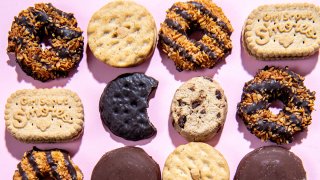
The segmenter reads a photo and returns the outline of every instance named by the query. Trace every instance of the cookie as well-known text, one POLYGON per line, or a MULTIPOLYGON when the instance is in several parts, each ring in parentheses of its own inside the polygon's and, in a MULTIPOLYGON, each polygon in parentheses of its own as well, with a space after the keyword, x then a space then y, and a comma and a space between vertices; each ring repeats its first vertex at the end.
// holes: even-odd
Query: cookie
POLYGON ((13 93, 8 99, 5 108, 5 123, 7 129, 13 137, 21 141, 29 143, 62 142, 73 140, 79 137, 83 131, 83 121, 84 123, 83 107, 81 101, 77 94, 67 89, 26 89, 22 90, 19 90, 13 93))
POLYGON ((78 166, 73 163, 68 152, 63 150, 55 149, 45 150, 41 150, 35 147, 31 151, 25 152, 21 162, 17 165, 17 169, 14 173, 13 180, 26 180, 30 179, 35 180, 45 179, 70 180, 83 180, 83 175, 81 171, 78 166))
POLYGON ((266 67, 258 72, 253 79, 245 83, 241 100, 238 104, 237 111, 238 116, 243 120, 248 130, 263 141, 269 140, 278 144, 287 143, 292 143, 294 135, 306 129, 311 124, 312 118, 311 114, 314 108, 315 92, 308 89, 303 83, 304 79, 302 76, 292 71, 287 68, 271 67, 266 66, 266 67), (283 103, 283 107, 277 115, 268 110, 272 102, 277 100, 281 101, 283 103))
POLYGON ((91 180, 128 180, 126 179, 135 180, 161 180, 161 174, 159 165, 142 149, 137 147, 123 147, 108 152, 104 155, 102 157, 96 165, 92 173, 91 180))
POLYGON ((192 142, 178 147, 167 157, 162 174, 163 180, 184 180, 188 179, 193 180, 229 180, 230 176, 229 167, 225 159, 221 153, 209 145, 205 143, 197 142, 192 142))
POLYGON ((303 57, 310 56, 319 50, 320 44, 320 8, 314 4, 302 3, 292 3, 290 4, 263 5, 252 11, 245 23, 242 34, 243 41, 243 45, 250 54, 262 60, 266 60, 303 57))
POLYGON ((206 141, 212 138, 219 130, 224 124, 226 118, 228 106, 227 104, 227 100, 221 87, 217 82, 212 79, 208 77, 194 77, 183 84, 177 89, 172 100, 171 109, 172 123, 175 129, 184 137, 189 141, 206 141))
POLYGON ((295 155, 295 154, 284 148, 279 146, 267 146, 265 147, 260 147, 249 153, 243 158, 239 164, 235 175, 234 180, 272 180, 270 179, 279 180, 306 180, 306 173, 304 169, 303 164, 300 158, 295 155))
POLYGON ((66 77, 71 70, 76 68, 81 60, 83 55, 84 38, 81 29, 77 26, 77 21, 72 13, 66 13, 56 8, 50 3, 39 3, 34 6, 20 12, 18 16, 14 18, 9 34, 7 51, 10 52, 15 53, 16 61, 25 73, 37 80, 46 81, 62 77, 66 77), (50 47, 42 47, 46 43, 50 45, 50 47))
POLYGON ((220 7, 219 7, 210 0, 193 0, 191 1, 174 3, 168 11, 164 22, 160 24, 161 28, 159 34, 159 41, 162 49, 175 64, 178 71, 189 70, 195 70, 207 68, 212 68, 230 54, 232 49, 232 43, 230 37, 233 30, 232 26, 220 7), (199 38, 195 37, 197 32, 199 34, 199 38))
POLYGON ((95 12, 90 21, 88 27, 88 44, 93 53, 96 58, 109 65, 115 67, 126 67, 135 66, 143 62, 150 57, 151 57, 155 48, 157 39, 157 32, 155 22, 152 16, 146 8, 132 1, 123 1, 114 1, 110 2, 96 12, 95 12))
POLYGON ((108 83, 101 96, 99 104, 99 109, 101 118, 103 122, 110 130, 114 134, 127 140, 136 141, 149 138, 157 133, 156 129, 149 120, 147 113, 148 102, 148 98, 150 94, 158 85, 158 81, 153 78, 146 75, 142 73, 127 73, 119 76, 115 79, 108 83))

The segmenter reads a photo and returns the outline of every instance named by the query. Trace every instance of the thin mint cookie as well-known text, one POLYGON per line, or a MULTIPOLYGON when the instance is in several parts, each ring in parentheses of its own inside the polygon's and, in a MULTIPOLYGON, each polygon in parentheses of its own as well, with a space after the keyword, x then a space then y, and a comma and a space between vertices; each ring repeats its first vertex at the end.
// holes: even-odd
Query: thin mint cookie
POLYGON ((136 141, 149 138, 156 134, 156 129, 149 120, 147 113, 148 102, 149 96, 153 89, 157 88, 158 84, 157 80, 142 73, 127 73, 119 76, 115 79, 108 83, 101 96, 99 104, 99 109, 101 118, 103 122, 110 130, 114 134, 127 140, 136 141))
POLYGON ((211 78, 207 77, 196 77, 189 80, 180 86, 177 90, 174 96, 171 106, 172 123, 175 129, 184 137, 189 141, 206 141, 212 138, 224 124, 226 118, 227 112, 227 101, 223 90, 219 84, 211 78))
POLYGON ((205 143, 199 142, 192 142, 178 147, 167 157, 162 174, 163 180, 230 180, 230 172, 228 164, 222 154, 211 146, 205 143))

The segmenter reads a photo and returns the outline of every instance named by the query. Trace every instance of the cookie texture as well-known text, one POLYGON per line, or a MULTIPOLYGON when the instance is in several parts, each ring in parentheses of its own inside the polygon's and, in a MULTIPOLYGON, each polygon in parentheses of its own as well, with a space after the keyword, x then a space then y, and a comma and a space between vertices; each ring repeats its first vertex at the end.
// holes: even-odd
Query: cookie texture
POLYGON ((66 180, 83 180, 83 175, 81 171, 78 166, 73 163, 68 152, 63 150, 55 149, 45 150, 41 150, 35 147, 32 150, 25 152, 23 157, 17 166, 17 170, 14 173, 13 180, 29 180, 27 179, 34 180, 49 179, 66 180))
POLYGON ((174 3, 168 11, 164 22, 160 24, 161 28, 159 34, 159 41, 162 49, 175 64, 178 71, 189 70, 194 70, 206 68, 212 68, 230 54, 232 49, 232 44, 230 36, 233 31, 233 29, 230 22, 224 14, 221 8, 219 7, 210 0, 193 0, 191 1, 174 3), (196 32, 202 37, 196 37, 196 32))
POLYGON ((39 3, 34 6, 20 12, 18 16, 14 18, 9 34, 7 51, 15 53, 16 61, 25 73, 35 79, 42 81, 46 81, 62 77, 66 77, 71 70, 76 68, 81 60, 83 55, 83 38, 81 29, 77 26, 77 22, 73 14, 64 12, 56 8, 50 3, 39 3), (45 44, 51 47, 44 47, 43 44, 45 44))
POLYGON ((225 159, 221 153, 209 145, 205 143, 197 142, 192 142, 178 147, 167 157, 162 174, 162 179, 165 180, 229 180, 230 176, 229 167, 225 159))
POLYGON ((310 56, 319 50, 320 44, 320 8, 314 4, 302 3, 292 3, 286 4, 263 5, 252 11, 245 23, 242 34, 243 45, 250 54, 262 60, 284 59, 310 56))
POLYGON ((152 56, 157 40, 157 32, 155 22, 152 16, 146 8, 132 1, 124 1, 120 0, 110 2, 96 12, 95 12, 90 21, 88 27, 88 44, 93 53, 96 58, 109 65, 115 67, 126 67, 135 66, 143 62, 147 59, 152 56))
POLYGON ((124 147, 113 150, 108 152, 104 155, 102 157, 96 165, 92 173, 91 180, 128 180, 126 179, 135 180, 161 180, 161 174, 159 165, 142 149, 137 147, 132 147, 124 147))
POLYGON ((267 146, 265 147, 260 147, 249 153, 243 158, 239 164, 235 175, 234 180, 268 180, 272 179, 291 180, 306 180, 306 173, 303 166, 303 163, 300 158, 295 155, 295 154, 284 148, 279 146, 267 146))
POLYGON ((298 74, 292 71, 287 68, 271 67, 266 66, 266 67, 258 72, 253 79, 245 83, 241 100, 237 108, 237 113, 251 132, 263 141, 269 140, 279 144, 292 142, 295 134, 304 130, 311 124, 312 117, 311 114, 314 108, 315 93, 306 88, 303 82, 304 78, 298 74), (276 100, 283 102, 283 107, 278 114, 274 114, 269 110, 269 106, 276 100))
POLYGON ((219 84, 211 78, 207 77, 196 77, 189 80, 180 86, 176 91, 172 100, 171 109, 172 123, 175 129, 184 137, 189 141, 206 141, 212 138, 219 130, 224 124, 226 117, 228 108, 227 101, 223 90, 219 84))
POLYGON ((79 97, 76 93, 66 89, 26 89, 22 90, 19 90, 13 93, 8 99, 5 108, 5 120, 6 128, 14 138, 27 143, 62 142, 73 140, 77 138, 82 134, 83 130, 84 117, 83 112, 83 106, 79 97))
POLYGON ((158 81, 153 78, 146 75, 142 73, 127 73, 119 76, 115 79, 108 83, 101 96, 99 104, 99 109, 101 118, 103 122, 110 130, 114 134, 127 140, 136 141, 149 138, 156 134, 156 129, 149 120, 147 113, 148 101, 150 93, 158 86, 158 81))

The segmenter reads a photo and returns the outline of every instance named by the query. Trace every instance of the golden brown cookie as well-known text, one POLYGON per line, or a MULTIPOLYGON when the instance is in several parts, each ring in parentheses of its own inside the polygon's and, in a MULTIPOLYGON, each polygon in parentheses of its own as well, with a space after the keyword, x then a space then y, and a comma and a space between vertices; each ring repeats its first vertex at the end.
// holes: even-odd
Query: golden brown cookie
POLYGON ((266 60, 290 58, 305 57, 313 54, 319 50, 320 44, 320 8, 314 4, 302 3, 293 3, 291 4, 286 4, 264 5, 259 7, 251 12, 243 28, 242 37, 243 45, 250 54, 261 60, 266 60))
POLYGON ((8 99, 5 108, 5 121, 7 129, 15 138, 21 141, 30 143, 33 142, 58 142, 69 141, 79 137, 83 131, 83 121, 84 123, 83 107, 80 99, 76 93, 66 89, 26 89, 24 90, 19 90, 12 94, 8 99))
POLYGON ((142 6, 131 1, 124 1, 120 0, 118 1, 114 1, 107 4, 99 10, 95 12, 90 21, 88 27, 88 44, 93 53, 96 58, 109 65, 115 67, 128 67, 137 65, 143 62, 151 56, 155 48, 157 37, 157 32, 155 22, 152 16, 147 9, 142 6))
POLYGON ((168 157, 165 163, 162 175, 163 180, 217 180, 229 180, 230 176, 229 167, 226 161, 221 153, 209 145, 204 143, 198 142, 192 142, 185 145, 181 145, 174 150, 168 157))

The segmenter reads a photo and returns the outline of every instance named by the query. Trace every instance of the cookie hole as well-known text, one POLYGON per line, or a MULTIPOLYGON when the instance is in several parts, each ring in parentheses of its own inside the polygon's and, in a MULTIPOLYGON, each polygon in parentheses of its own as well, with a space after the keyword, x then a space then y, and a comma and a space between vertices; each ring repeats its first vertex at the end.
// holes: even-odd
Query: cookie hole
POLYGON ((201 40, 204 35, 204 32, 201 30, 194 30, 188 33, 188 38, 192 40, 197 41, 201 40))
POLYGON ((52 47, 51 39, 49 37, 45 36, 40 40, 40 45, 42 50, 49 49, 52 47))
POLYGON ((275 38, 273 41, 276 42, 275 38))
POLYGON ((256 20, 259 22, 260 22, 260 19, 256 20))
POLYGON ((282 101, 278 100, 274 100, 276 101, 272 101, 271 104, 270 102, 268 106, 270 111, 274 114, 279 114, 279 113, 284 107, 284 103, 283 105, 282 101))
POLYGON ((302 41, 303 44, 305 44, 305 41, 302 41))

